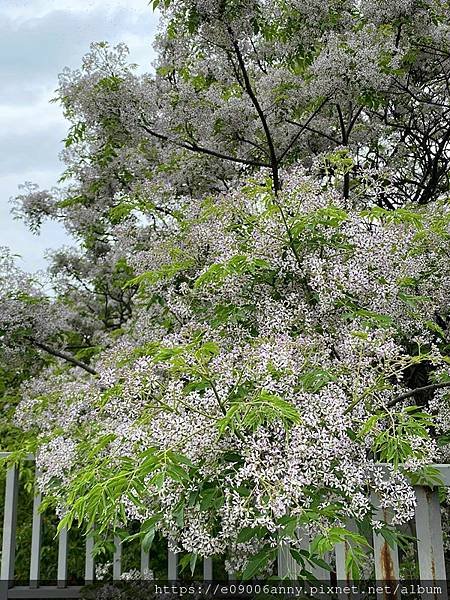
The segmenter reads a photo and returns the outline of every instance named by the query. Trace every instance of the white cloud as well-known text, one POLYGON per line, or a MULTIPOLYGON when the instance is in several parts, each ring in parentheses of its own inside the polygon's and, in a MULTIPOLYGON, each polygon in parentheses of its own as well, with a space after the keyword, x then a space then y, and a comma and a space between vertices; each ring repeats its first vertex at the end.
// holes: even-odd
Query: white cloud
POLYGON ((5 136, 15 135, 20 136, 31 134, 57 128, 64 132, 65 123, 60 106, 53 104, 49 104, 48 94, 43 94, 32 104, 0 104, 0 139, 5 136))
POLYGON ((2 83, 0 90, 0 245, 5 244, 23 256, 25 265, 33 271, 44 266, 44 248, 60 246, 66 238, 62 228, 56 224, 48 225, 40 237, 32 236, 21 223, 13 220, 9 213, 8 199, 17 193, 17 185, 26 181, 33 181, 44 187, 52 187, 62 170, 58 158, 67 126, 64 121, 60 107, 48 103, 57 85, 57 75, 66 66, 76 68, 80 65, 82 56, 88 51, 90 42, 104 40, 114 43, 124 41, 130 47, 130 61, 140 64, 142 71, 148 70, 154 56, 151 45, 157 27, 158 17, 144 0, 0 0, 2 4, 0 18, 0 75, 2 83))
MULTIPOLYGON (((11 85, 20 101, 24 102, 32 88, 48 86, 53 90, 57 84, 57 75, 66 66, 76 68, 80 63, 82 56, 87 52, 92 41, 108 41, 112 43, 127 40, 130 48, 130 57, 133 62, 147 61, 152 53, 151 45, 157 23, 157 16, 149 9, 140 14, 118 6, 110 16, 101 8, 97 7, 85 12, 56 9, 37 16, 34 12, 28 19, 16 19, 4 12, 0 15, 0 70, 2 74, 2 83, 0 95, 10 91, 11 85), (23 94, 19 93, 22 86, 23 94)), ((145 0, 139 2, 145 5, 145 0)))
POLYGON ((93 11, 97 9, 101 9, 107 18, 111 18, 118 9, 125 9, 130 13, 136 13, 141 14, 148 13, 151 9, 146 0, 31 0, 3 0, 2 5, 2 12, 8 16, 17 20, 24 20, 35 17, 41 17, 53 11, 60 10, 73 13, 84 13, 93 11))

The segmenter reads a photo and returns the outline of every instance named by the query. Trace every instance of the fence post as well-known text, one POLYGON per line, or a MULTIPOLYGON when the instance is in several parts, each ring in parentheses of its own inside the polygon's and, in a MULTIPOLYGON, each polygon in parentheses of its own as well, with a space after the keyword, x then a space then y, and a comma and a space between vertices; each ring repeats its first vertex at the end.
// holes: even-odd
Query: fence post
POLYGON ((172 551, 168 550, 168 580, 173 581, 177 580, 178 578, 178 555, 172 551))
POLYGON ((211 581, 213 578, 213 563, 212 558, 204 558, 203 563, 203 579, 206 581, 211 581))
POLYGON ((114 538, 114 542, 115 548, 113 558, 113 581, 119 581, 121 577, 122 571, 122 544, 120 538, 116 535, 114 538))
POLYGON ((95 567, 93 553, 94 543, 94 539, 93 532, 87 533, 86 542, 85 569, 85 585, 90 584, 94 582, 95 578, 95 567))
POLYGON ((148 574, 150 566, 150 558, 149 551, 144 551, 144 549, 142 545, 141 546, 141 553, 140 566, 141 576, 143 579, 144 575, 148 574))
POLYGON ((39 587, 40 571, 41 535, 42 535, 42 515, 40 510, 42 499, 42 495, 38 493, 34 496, 33 505, 32 530, 31 558, 30 563, 30 587, 35 588, 39 587))
MULTIPOLYGON (((310 569, 312 574, 318 581, 326 583, 330 583, 330 571, 317 565, 310 569)), ((330 556, 328 552, 323 556, 323 560, 328 564, 330 560, 330 556)))
MULTIPOLYGON (((419 565, 419 573, 421 581, 442 587, 446 582, 446 576, 440 508, 438 490, 417 486, 415 490, 417 502, 415 511, 416 517, 416 532, 418 540, 417 544, 419 565)), ((446 594, 446 588, 442 593, 446 594)))
POLYGON ((58 535, 58 555, 57 578, 57 588, 65 588, 67 585, 67 559, 68 537, 68 531, 66 527, 63 527, 60 531, 58 535))
MULTIPOLYGON (((300 570, 300 566, 290 552, 290 544, 285 543, 278 549, 277 560, 277 568, 279 577, 293 580, 297 579, 300 570)), ((306 533, 299 528, 296 532, 297 537, 300 539, 300 547, 303 549, 309 549, 309 539, 306 533)))
POLYGON ((298 572, 298 565, 296 560, 292 556, 290 552, 290 548, 289 544, 283 544, 278 551, 277 560, 278 576, 281 578, 288 578, 293 580, 297 578, 298 572))
MULTIPOLYGON (((347 571, 346 563, 347 559, 347 555, 349 551, 349 542, 340 542, 335 546, 336 570, 336 578, 338 582, 350 582, 351 579, 350 575, 347 571)), ((351 518, 346 524, 346 530, 353 532, 358 532, 354 521, 351 518)))
POLYGON ((18 495, 18 467, 15 465, 8 468, 6 479, 6 484, 5 505, 2 550, 2 557, 0 579, 8 582, 8 586, 12 586, 14 578, 16 539, 17 511, 18 495))
MULTIPOLYGON (((398 582, 400 575, 399 567, 398 546, 391 547, 381 534, 377 533, 374 529, 373 536, 375 571, 375 580, 382 582, 388 581, 393 582, 398 582)), ((379 506, 379 499, 376 494, 372 494, 372 501, 375 506, 376 510, 374 515, 375 519, 390 524, 392 517, 392 512, 379 506)))

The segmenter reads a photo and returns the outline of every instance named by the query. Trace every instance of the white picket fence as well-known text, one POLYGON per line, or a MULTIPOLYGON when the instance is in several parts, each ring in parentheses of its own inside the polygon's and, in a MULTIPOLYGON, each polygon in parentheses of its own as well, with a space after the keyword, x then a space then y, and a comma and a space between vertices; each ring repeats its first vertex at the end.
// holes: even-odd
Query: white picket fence
MULTIPOLYGON (((29 576, 30 584, 26 586, 15 585, 14 578, 17 540, 16 535, 19 481, 18 467, 9 467, 6 476, 5 503, 1 560, 0 583, 0 600, 35 598, 79 598, 81 587, 68 585, 67 571, 68 549, 68 531, 63 529, 58 536, 57 584, 53 587, 40 585, 42 519, 40 508, 42 499, 40 493, 34 497, 32 523, 31 555, 29 576)), ((415 525, 419 573, 421 581, 442 586, 446 579, 446 572, 438 490, 417 486, 416 491, 417 504, 415 518, 415 525)), ((390 547, 381 535, 373 532, 375 575, 376 581, 399 581, 399 549, 390 547)), ((287 547, 279 551, 277 564, 278 576, 294 580, 298 568, 287 547)), ((346 557, 348 549, 342 542, 335 547, 335 575, 337 581, 346 581, 350 579, 346 569, 346 557)), ((92 537, 87 537, 85 545, 84 572, 84 583, 95 582, 95 562, 92 555, 93 543, 92 537)), ((113 561, 113 580, 119 580, 122 573, 122 545, 116 537, 113 561)), ((168 551, 167 580, 172 581, 178 580, 178 556, 168 551)), ((450 465, 435 465, 445 486, 450 487, 450 465)), ((203 577, 207 582, 214 579, 212 559, 205 559, 203 563, 203 577)), ((150 555, 141 548, 141 561, 140 568, 142 575, 148 570, 150 555)), ((317 567, 314 572, 315 577, 322 582, 329 581, 330 573, 324 569, 317 567)), ((389 521, 389 515, 379 509, 378 519, 389 521)), ((0 459, 8 455, 0 452, 0 459)), ((27 460, 33 461, 33 457, 29 456, 27 460)), ((228 577, 233 581, 233 574, 228 577)))

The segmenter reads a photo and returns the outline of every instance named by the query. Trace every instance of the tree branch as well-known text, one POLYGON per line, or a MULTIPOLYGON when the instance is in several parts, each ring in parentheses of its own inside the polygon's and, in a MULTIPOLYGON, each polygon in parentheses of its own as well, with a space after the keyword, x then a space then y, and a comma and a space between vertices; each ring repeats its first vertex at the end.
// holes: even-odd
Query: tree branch
POLYGON ((231 39, 231 42, 235 51, 240 70, 242 74, 245 89, 257 113, 262 125, 267 141, 270 158, 273 180, 273 184, 275 192, 280 191, 279 170, 279 161, 277 157, 270 129, 268 125, 266 117, 251 84, 249 75, 247 71, 243 57, 238 44, 234 37, 231 27, 228 27, 228 31, 231 39))
POLYGON ((248 159, 243 159, 223 154, 219 152, 200 146, 195 142, 188 143, 175 140, 164 134, 155 131, 143 122, 141 127, 148 133, 154 137, 190 151, 205 154, 229 161, 250 166, 270 168, 272 166, 265 162, 248 159))
POLYGON ((37 340, 31 337, 27 338, 32 344, 51 355, 62 359, 69 363, 82 369, 93 375, 97 375, 97 372, 90 366, 67 353, 53 348, 49 346, 45 343, 37 340))
MULTIPOLYGON (((344 146, 348 146, 348 131, 345 125, 343 114, 341 108, 339 104, 336 104, 338 113, 342 139, 342 143, 344 146)), ((348 171, 345 171, 344 176, 343 189, 343 193, 344 199, 348 199, 350 191, 350 175, 348 171)))
POLYGON ((390 409, 391 408, 400 402, 422 392, 432 391, 443 388, 450 387, 450 381, 446 381, 448 382, 444 382, 433 384, 431 384, 414 389, 404 393, 391 400, 387 405, 390 409))
POLYGON ((308 129, 309 124, 321 110, 328 100, 327 97, 318 107, 308 118, 304 124, 293 122, 295 121, 288 121, 289 123, 294 124, 300 127, 299 131, 298 131, 294 137, 279 157, 280 163, 288 152, 289 152, 303 132, 308 129))
POLYGON ((318 135, 327 139, 337 145, 340 145, 341 141, 337 139, 326 133, 312 127, 308 125, 302 124, 296 121, 290 119, 286 119, 286 122, 293 125, 300 127, 312 133, 314 133, 318 135))

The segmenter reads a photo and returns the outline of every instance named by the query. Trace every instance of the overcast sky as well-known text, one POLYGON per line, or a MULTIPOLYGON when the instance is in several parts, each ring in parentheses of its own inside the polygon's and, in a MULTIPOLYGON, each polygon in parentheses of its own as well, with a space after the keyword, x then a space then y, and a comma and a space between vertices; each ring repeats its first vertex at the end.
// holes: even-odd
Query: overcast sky
POLYGON ((68 241, 61 227, 54 223, 44 226, 40 236, 31 235, 23 223, 11 218, 9 199, 17 194, 19 184, 29 180, 44 188, 54 186, 63 169, 58 157, 67 128, 59 106, 49 103, 57 86, 57 75, 66 66, 77 68, 92 41, 124 42, 130 47, 130 61, 139 64, 142 71, 148 70, 154 57, 151 46, 156 30, 158 19, 146 0, 0 0, 0 246, 5 245, 22 256, 21 266, 29 271, 45 268, 44 254, 47 248, 60 246, 68 241))

